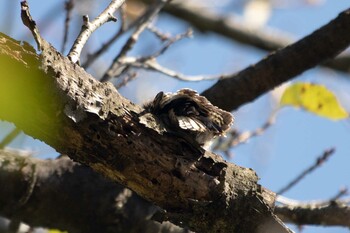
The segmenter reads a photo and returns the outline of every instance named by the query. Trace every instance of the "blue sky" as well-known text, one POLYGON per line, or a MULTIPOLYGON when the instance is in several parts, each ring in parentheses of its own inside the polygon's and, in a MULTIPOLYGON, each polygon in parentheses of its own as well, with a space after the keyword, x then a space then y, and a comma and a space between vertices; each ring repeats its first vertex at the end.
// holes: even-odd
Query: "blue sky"
MULTIPOLYGON (((303 170, 315 162, 316 158, 326 149, 336 147, 336 153, 320 168, 308 176, 284 195, 289 198, 300 200, 311 200, 326 199, 335 195, 341 187, 350 187, 350 146, 348 142, 350 137, 350 127, 349 120, 333 121, 313 115, 307 112, 291 108, 284 108, 278 112, 276 123, 261 136, 251 139, 248 143, 231 149, 235 156, 231 161, 242 166, 253 168, 261 178, 260 183, 275 192, 287 183, 303 170)), ((158 61, 163 65, 189 75, 229 73, 242 69, 266 56, 266 52, 255 48, 237 43, 213 33, 203 34, 194 30, 194 38, 180 41, 167 51, 166 55, 162 56, 158 61)), ((306 6, 301 4, 282 8, 274 7, 267 25, 290 34, 296 39, 301 38, 337 16, 342 11, 349 7, 349 1, 333 1, 329 0, 317 6, 306 6)), ((181 82, 159 74, 142 71, 139 78, 121 89, 121 93, 132 100, 138 103, 152 97, 159 91, 173 91, 187 86, 200 92, 212 85, 215 81, 209 81, 198 83, 181 82)), ((46 1, 37 1, 31 0, 30 4, 32 15, 36 19, 45 38, 57 47, 61 47, 63 21, 63 13, 57 7, 60 2, 46 1)), ((335 93, 342 104, 349 113, 350 109, 349 93, 350 87, 349 76, 322 68, 316 68, 306 72, 294 80, 322 83, 335 93)), ((252 130, 265 122, 276 105, 272 104, 271 95, 267 94, 252 103, 243 106, 234 113, 236 120, 234 127, 240 130, 252 130)), ((0 5, 0 20, 3 24, 0 31, 7 33, 17 39, 22 40, 33 41, 28 31, 21 23, 19 13, 19 1, 14 1, 10 4, 3 1, 0 5), (6 16, 12 19, 7 21, 6 16)), ((10 146, 34 151, 36 156, 43 158, 56 156, 57 152, 41 142, 21 134, 10 146)), ((184 32, 189 25, 170 16, 165 15, 158 18, 156 24, 162 31, 169 32, 174 34, 184 32)), ((149 33, 144 33, 142 43, 134 48, 133 54, 143 54, 158 47, 157 40, 149 33), (141 44, 147 44, 147 51, 141 44)), ((107 39, 106 35, 116 30, 116 26, 111 23, 98 30, 89 42, 89 48, 100 45, 107 39)), ((350 232, 346 229, 337 227, 318 228, 306 226, 303 232, 337 233, 350 232)), ((97 63, 99 67, 108 67, 110 61, 118 50, 120 43, 115 46, 102 58, 97 63)), ((0 140, 13 126, 8 123, 0 122, 0 140)), ((72 23, 74 27, 80 28, 80 16, 76 15, 72 23)), ((102 4, 96 5, 94 9, 102 9, 108 1, 104 0, 102 4)), ((96 68, 89 71, 96 74, 102 72, 96 68)), ((71 32, 69 44, 74 38, 75 32, 71 32)))

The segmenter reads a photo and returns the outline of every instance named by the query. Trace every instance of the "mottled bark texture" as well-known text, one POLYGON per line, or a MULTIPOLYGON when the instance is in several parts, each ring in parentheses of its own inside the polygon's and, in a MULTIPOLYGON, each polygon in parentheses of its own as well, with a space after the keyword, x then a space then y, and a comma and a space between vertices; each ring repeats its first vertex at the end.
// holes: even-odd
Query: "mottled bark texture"
MULTIPOLYGON (((133 192, 117 183, 105 178, 88 167, 74 162, 65 156, 58 159, 44 161, 33 157, 27 152, 0 150, 0 191, 0 215, 12 219, 19 219, 33 226, 44 226, 66 230, 71 233, 87 232, 120 232, 125 233, 132 232, 155 233, 159 232, 166 233, 188 233, 188 230, 180 228, 168 222, 158 223, 150 219, 158 208, 141 198, 133 192)), ((276 206, 275 213, 284 221, 296 224, 305 224, 328 225, 349 226, 350 210, 348 206, 337 201, 321 204, 302 204, 286 206, 276 206)))
POLYGON ((168 222, 160 224, 150 219, 158 208, 143 199, 130 190, 113 181, 102 176, 88 167, 75 162, 64 156, 55 160, 40 160, 18 152, 0 150, 0 215, 12 219, 18 219, 33 226, 42 226, 60 229, 73 233, 120 232, 120 233, 135 232, 155 233, 160 232, 183 233, 187 231, 168 222))
MULTIPOLYGON (((101 83, 95 80, 80 67, 61 55, 44 40, 41 45, 42 54, 38 57, 33 50, 26 45, 22 45, 1 35, 0 42, 0 83, 0 118, 14 123, 26 133, 49 144, 58 151, 104 175, 128 187, 147 200, 163 208, 164 212, 156 214, 158 220, 169 220, 176 224, 186 226, 197 232, 268 232, 267 228, 278 228, 273 232, 288 232, 271 212, 274 202, 274 194, 260 186, 257 182, 258 178, 254 171, 225 162, 222 158, 210 152, 203 153, 184 140, 172 135, 160 135, 155 131, 140 124, 138 118, 142 108, 122 97, 110 83, 101 83)), ((150 118, 150 126, 154 119, 150 118)))

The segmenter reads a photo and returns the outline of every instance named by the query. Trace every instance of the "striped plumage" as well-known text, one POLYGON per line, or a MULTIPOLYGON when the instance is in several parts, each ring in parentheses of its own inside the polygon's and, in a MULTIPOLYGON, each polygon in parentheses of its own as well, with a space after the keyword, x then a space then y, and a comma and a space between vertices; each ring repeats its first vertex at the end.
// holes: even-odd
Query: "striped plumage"
POLYGON ((213 105, 204 97, 199 95, 194 91, 190 89, 182 89, 174 93, 165 93, 161 92, 157 94, 153 101, 149 102, 144 105, 145 111, 151 113, 154 115, 162 122, 167 132, 174 133, 187 139, 194 139, 199 145, 204 146, 217 136, 223 136, 233 123, 233 118, 231 114, 213 105))

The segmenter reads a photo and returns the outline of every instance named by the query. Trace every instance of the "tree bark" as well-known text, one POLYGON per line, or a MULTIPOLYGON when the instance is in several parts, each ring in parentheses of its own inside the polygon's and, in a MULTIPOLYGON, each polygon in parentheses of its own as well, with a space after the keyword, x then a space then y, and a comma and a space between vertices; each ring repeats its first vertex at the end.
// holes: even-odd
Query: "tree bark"
POLYGON ((0 215, 12 219, 19 219, 33 227, 43 227, 66 230, 71 233, 120 232, 143 232, 147 233, 162 232, 183 233, 187 231, 168 222, 160 224, 150 219, 158 208, 141 198, 133 192, 117 183, 110 180, 95 172, 88 167, 72 161, 66 156, 53 160, 39 160, 27 154, 22 156, 19 152, 0 150, 0 191, 0 215))
POLYGON ((347 204, 350 202, 344 203, 341 201, 335 200, 337 201, 330 201, 321 205, 316 205, 311 203, 307 203, 298 205, 283 206, 276 208, 276 214, 284 220, 282 221, 291 222, 297 225, 304 225, 306 224, 324 226, 339 226, 350 227, 350 206, 347 204))
MULTIPOLYGON (((168 220, 180 226, 187 226, 192 230, 199 232, 265 232, 273 228, 275 232, 289 232, 272 212, 275 194, 257 184, 258 178, 254 171, 226 162, 220 157, 210 152, 196 148, 188 142, 173 135, 159 135, 157 131, 145 126, 138 121, 142 108, 122 97, 110 83, 101 83, 95 80, 80 67, 58 53, 53 47, 43 40, 41 46, 42 52, 39 57, 28 45, 23 46, 3 35, 0 39, 0 72, 2 73, 0 91, 0 118, 14 123, 27 134, 43 141, 58 151, 104 175, 128 187, 147 200, 163 208, 163 213, 159 212, 156 217, 159 221, 168 220)), ((156 121, 150 116, 148 125, 155 125, 156 121)))
MULTIPOLYGON (((74 162, 64 155, 55 160, 42 160, 32 157, 27 153, 16 151, 0 150, 0 161, 2 161, 0 168, 0 191, 0 215, 12 219, 20 219, 33 227, 38 226, 65 230, 71 233, 88 232, 138 232, 153 233, 157 232, 172 233, 185 233, 189 230, 180 228, 168 222, 158 223, 151 220, 151 216, 159 209, 130 190, 100 175, 88 167, 74 162)), ((350 207, 337 201, 320 204, 306 204, 277 206, 274 212, 285 221, 294 224, 309 224, 331 226, 349 226, 350 207)))
MULTIPOLYGON (((129 187, 146 199, 155 203, 167 211, 158 215, 158 219, 164 220, 168 219, 176 223, 185 225, 196 231, 214 232, 218 230, 227 231, 258 232, 265 227, 270 220, 280 226, 271 213, 275 195, 257 184, 257 177, 254 172, 225 162, 219 157, 209 152, 202 154, 182 139, 169 135, 161 135, 139 123, 138 117, 142 109, 119 95, 110 84, 101 84, 85 73, 79 66, 72 64, 46 43, 41 57, 37 56, 34 50, 25 43, 23 46, 3 35, 0 41, 1 46, 0 67, 1 76, 0 99, 1 119, 13 122, 28 134, 44 141, 60 152, 66 153, 72 158, 91 167, 95 170, 129 187), (217 209, 227 209, 218 215, 217 209), (248 221, 245 216, 252 216, 248 221)), ((204 94, 220 107, 231 110, 244 103, 256 98, 261 94, 297 74, 338 53, 349 45, 349 10, 333 21, 303 40, 271 55, 264 60, 233 77, 220 81, 204 94), (231 93, 231 98, 220 98, 227 93, 231 93), (235 99, 229 103, 220 100, 235 99), (303 58, 299 60, 301 54, 303 58)))
MULTIPOLYGON (((71 158, 90 167, 94 170, 130 188, 146 199, 166 210, 156 215, 157 220, 168 220, 199 232, 268 232, 274 227, 279 228, 275 232, 288 232, 273 214, 274 194, 259 185, 254 171, 228 163, 215 154, 196 149, 186 141, 172 135, 160 135, 155 131, 139 123, 139 115, 142 109, 121 96, 110 83, 102 84, 95 80, 82 69, 65 58, 49 45, 44 43, 42 55, 38 56, 28 44, 22 44, 2 34, 0 40, 0 110, 0 118, 14 123, 28 134, 43 141, 62 153, 68 154, 71 158)), ((229 78, 220 81, 204 93, 214 104, 231 111, 244 103, 251 101, 267 91, 324 60, 334 56, 347 47, 350 42, 350 10, 344 12, 327 25, 295 44, 274 53, 257 64, 229 78)), ((34 200, 32 195, 26 196, 34 190, 19 183, 21 193, 16 194, 17 200, 13 212, 6 212, 6 215, 13 216, 28 203, 34 200)), ((28 167, 29 171, 26 180, 34 177, 28 167)), ((155 124, 154 119, 150 118, 150 125, 155 124)))

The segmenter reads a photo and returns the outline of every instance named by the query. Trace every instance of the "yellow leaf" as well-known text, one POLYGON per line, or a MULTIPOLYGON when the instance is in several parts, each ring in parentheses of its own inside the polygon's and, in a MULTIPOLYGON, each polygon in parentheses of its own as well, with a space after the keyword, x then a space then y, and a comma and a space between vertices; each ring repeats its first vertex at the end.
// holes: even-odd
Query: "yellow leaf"
POLYGON ((69 233, 66 231, 61 231, 57 229, 50 229, 49 228, 48 233, 69 233))
POLYGON ((336 120, 347 118, 348 114, 345 110, 340 104, 336 98, 334 94, 325 87, 323 85, 319 85, 311 83, 297 82, 286 89, 283 94, 281 100, 281 105, 290 105, 302 108, 317 115, 331 119, 336 120))

